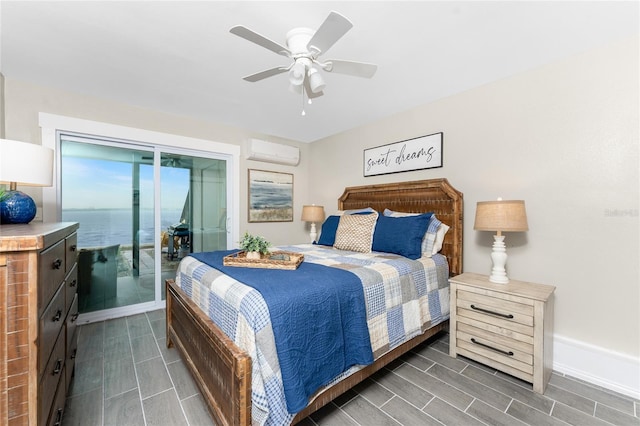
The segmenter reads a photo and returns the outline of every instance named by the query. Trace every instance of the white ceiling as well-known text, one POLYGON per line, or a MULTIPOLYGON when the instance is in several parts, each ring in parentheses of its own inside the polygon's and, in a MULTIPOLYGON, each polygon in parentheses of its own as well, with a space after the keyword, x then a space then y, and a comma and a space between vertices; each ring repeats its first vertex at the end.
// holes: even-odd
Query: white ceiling
POLYGON ((0 70, 7 79, 22 80, 119 101, 146 108, 244 128, 252 132, 311 142, 390 115, 638 33, 638 1, 558 2, 410 1, 273 2, 217 1, 66 2, 4 1, 0 2, 1 45, 0 70), (288 63, 288 59, 229 33, 230 27, 241 24, 283 45, 286 32, 295 27, 317 28, 332 9, 352 20, 354 27, 322 57, 377 63, 379 72, 370 80, 325 72, 325 94, 306 107, 307 115, 301 116, 302 98, 289 91, 286 73, 253 84, 242 80, 243 76, 288 63))

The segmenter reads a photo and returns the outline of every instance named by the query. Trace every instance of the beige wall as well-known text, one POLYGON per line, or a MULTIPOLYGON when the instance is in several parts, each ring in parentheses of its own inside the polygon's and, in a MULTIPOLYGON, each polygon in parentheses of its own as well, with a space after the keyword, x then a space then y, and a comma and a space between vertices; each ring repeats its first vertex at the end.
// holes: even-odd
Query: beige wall
POLYGON ((329 212, 337 207, 337 199, 345 186, 445 177, 465 195, 463 270, 485 273, 490 271, 491 233, 473 231, 476 201, 496 199, 525 199, 530 229, 527 233, 507 233, 509 277, 556 285, 555 334, 638 358, 640 354, 638 202, 639 198, 638 149, 639 134, 638 39, 634 38, 465 92, 312 144, 313 163, 309 167, 315 203, 323 203, 329 212), (444 132, 444 168, 364 178, 362 164, 363 149, 437 132, 444 132))
MULTIPOLYGON (((236 128, 153 111, 59 90, 37 86, 21 81, 7 78, 5 82, 5 107, 6 138, 41 144, 41 132, 37 116, 41 112, 106 123, 208 140, 236 145, 241 145, 249 137, 261 138, 265 136, 236 128)), ((241 159, 240 182, 240 236, 247 230, 252 233, 262 235, 274 244, 283 244, 293 242, 307 242, 309 229, 300 220, 302 205, 312 202, 307 199, 308 189, 308 175, 307 170, 309 145, 297 142, 269 137, 268 140, 298 146, 301 151, 301 161, 297 167, 278 165, 241 159), (247 168, 278 171, 294 174, 294 222, 247 224, 247 168)), ((41 190, 37 188, 19 188, 34 197, 37 204, 41 205, 41 190)), ((207 146, 203 146, 198 148, 207 151, 207 146)))

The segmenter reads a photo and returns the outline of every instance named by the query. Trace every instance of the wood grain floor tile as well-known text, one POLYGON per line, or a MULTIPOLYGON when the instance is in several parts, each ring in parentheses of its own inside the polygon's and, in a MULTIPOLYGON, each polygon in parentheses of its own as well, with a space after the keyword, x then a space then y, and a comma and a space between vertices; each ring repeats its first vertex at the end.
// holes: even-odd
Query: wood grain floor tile
POLYGON ((429 402, 429 404, 422 410, 443 424, 449 425, 481 426, 485 424, 483 423, 451 405, 436 397, 429 402))
POLYGON ((134 389, 129 391, 105 400, 104 405, 104 426, 131 426, 144 425, 144 419, 141 402, 138 389, 134 389))
POLYGON ((199 425, 202 426, 214 425, 214 423, 203 399, 199 393, 181 401, 181 405, 183 406, 185 414, 190 425, 195 426, 199 425))
POLYGON ((137 388, 138 386, 132 357, 109 361, 104 362, 104 390, 105 398, 109 398, 137 388))
POLYGON ((179 399, 182 400, 186 398, 191 397, 199 393, 199 391, 195 382, 187 368, 181 360, 167 365, 168 370, 179 399))
POLYGON ((148 360, 153 358, 160 357, 160 352, 156 340, 152 334, 148 334, 131 339, 131 349, 133 356, 134 362, 137 363, 148 360))
POLYGON ((398 369, 394 372, 409 381, 426 390, 432 394, 447 402, 460 410, 466 409, 474 398, 470 395, 459 390, 447 383, 441 380, 419 370, 418 370, 408 364, 398 369))
POLYGON ((413 425, 436 426, 440 426, 440 423, 427 414, 400 398, 396 396, 382 406, 381 409, 402 425, 413 425))
POLYGON ((144 400, 149 397, 173 388, 173 385, 161 356, 135 364, 135 367, 142 399, 144 400))
POLYGON ((170 389, 161 393, 155 395, 142 401, 147 426, 165 426, 169 425, 174 426, 188 425, 181 405, 174 390, 170 389))

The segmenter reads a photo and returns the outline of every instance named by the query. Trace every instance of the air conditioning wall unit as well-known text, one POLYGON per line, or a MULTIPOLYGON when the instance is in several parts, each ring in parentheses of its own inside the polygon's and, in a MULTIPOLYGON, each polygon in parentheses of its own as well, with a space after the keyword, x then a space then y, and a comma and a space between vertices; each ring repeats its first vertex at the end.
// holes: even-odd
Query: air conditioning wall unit
POLYGON ((299 164, 300 156, 300 152, 299 148, 287 145, 270 142, 258 139, 248 139, 245 148, 245 159, 272 163, 297 166, 299 164))

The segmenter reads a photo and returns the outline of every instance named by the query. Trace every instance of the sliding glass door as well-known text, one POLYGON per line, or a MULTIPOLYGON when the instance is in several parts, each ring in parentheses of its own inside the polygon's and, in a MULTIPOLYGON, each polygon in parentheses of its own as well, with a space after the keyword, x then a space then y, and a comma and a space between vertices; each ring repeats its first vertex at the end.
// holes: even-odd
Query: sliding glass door
POLYGON ((78 241, 79 253, 79 310, 82 315, 111 309, 115 317, 119 312, 130 313, 130 307, 157 303, 165 298, 164 279, 174 277, 179 261, 188 253, 227 249, 227 159, 179 150, 171 152, 167 148, 61 134, 60 138, 61 166, 60 204, 62 221, 79 221, 78 241))
MULTIPOLYGON (((167 278, 174 277, 178 263, 188 253, 227 249, 227 161, 184 154, 162 152, 160 156, 161 240, 161 265, 162 283, 167 278)), ((162 299, 166 298, 162 286, 162 299)))

